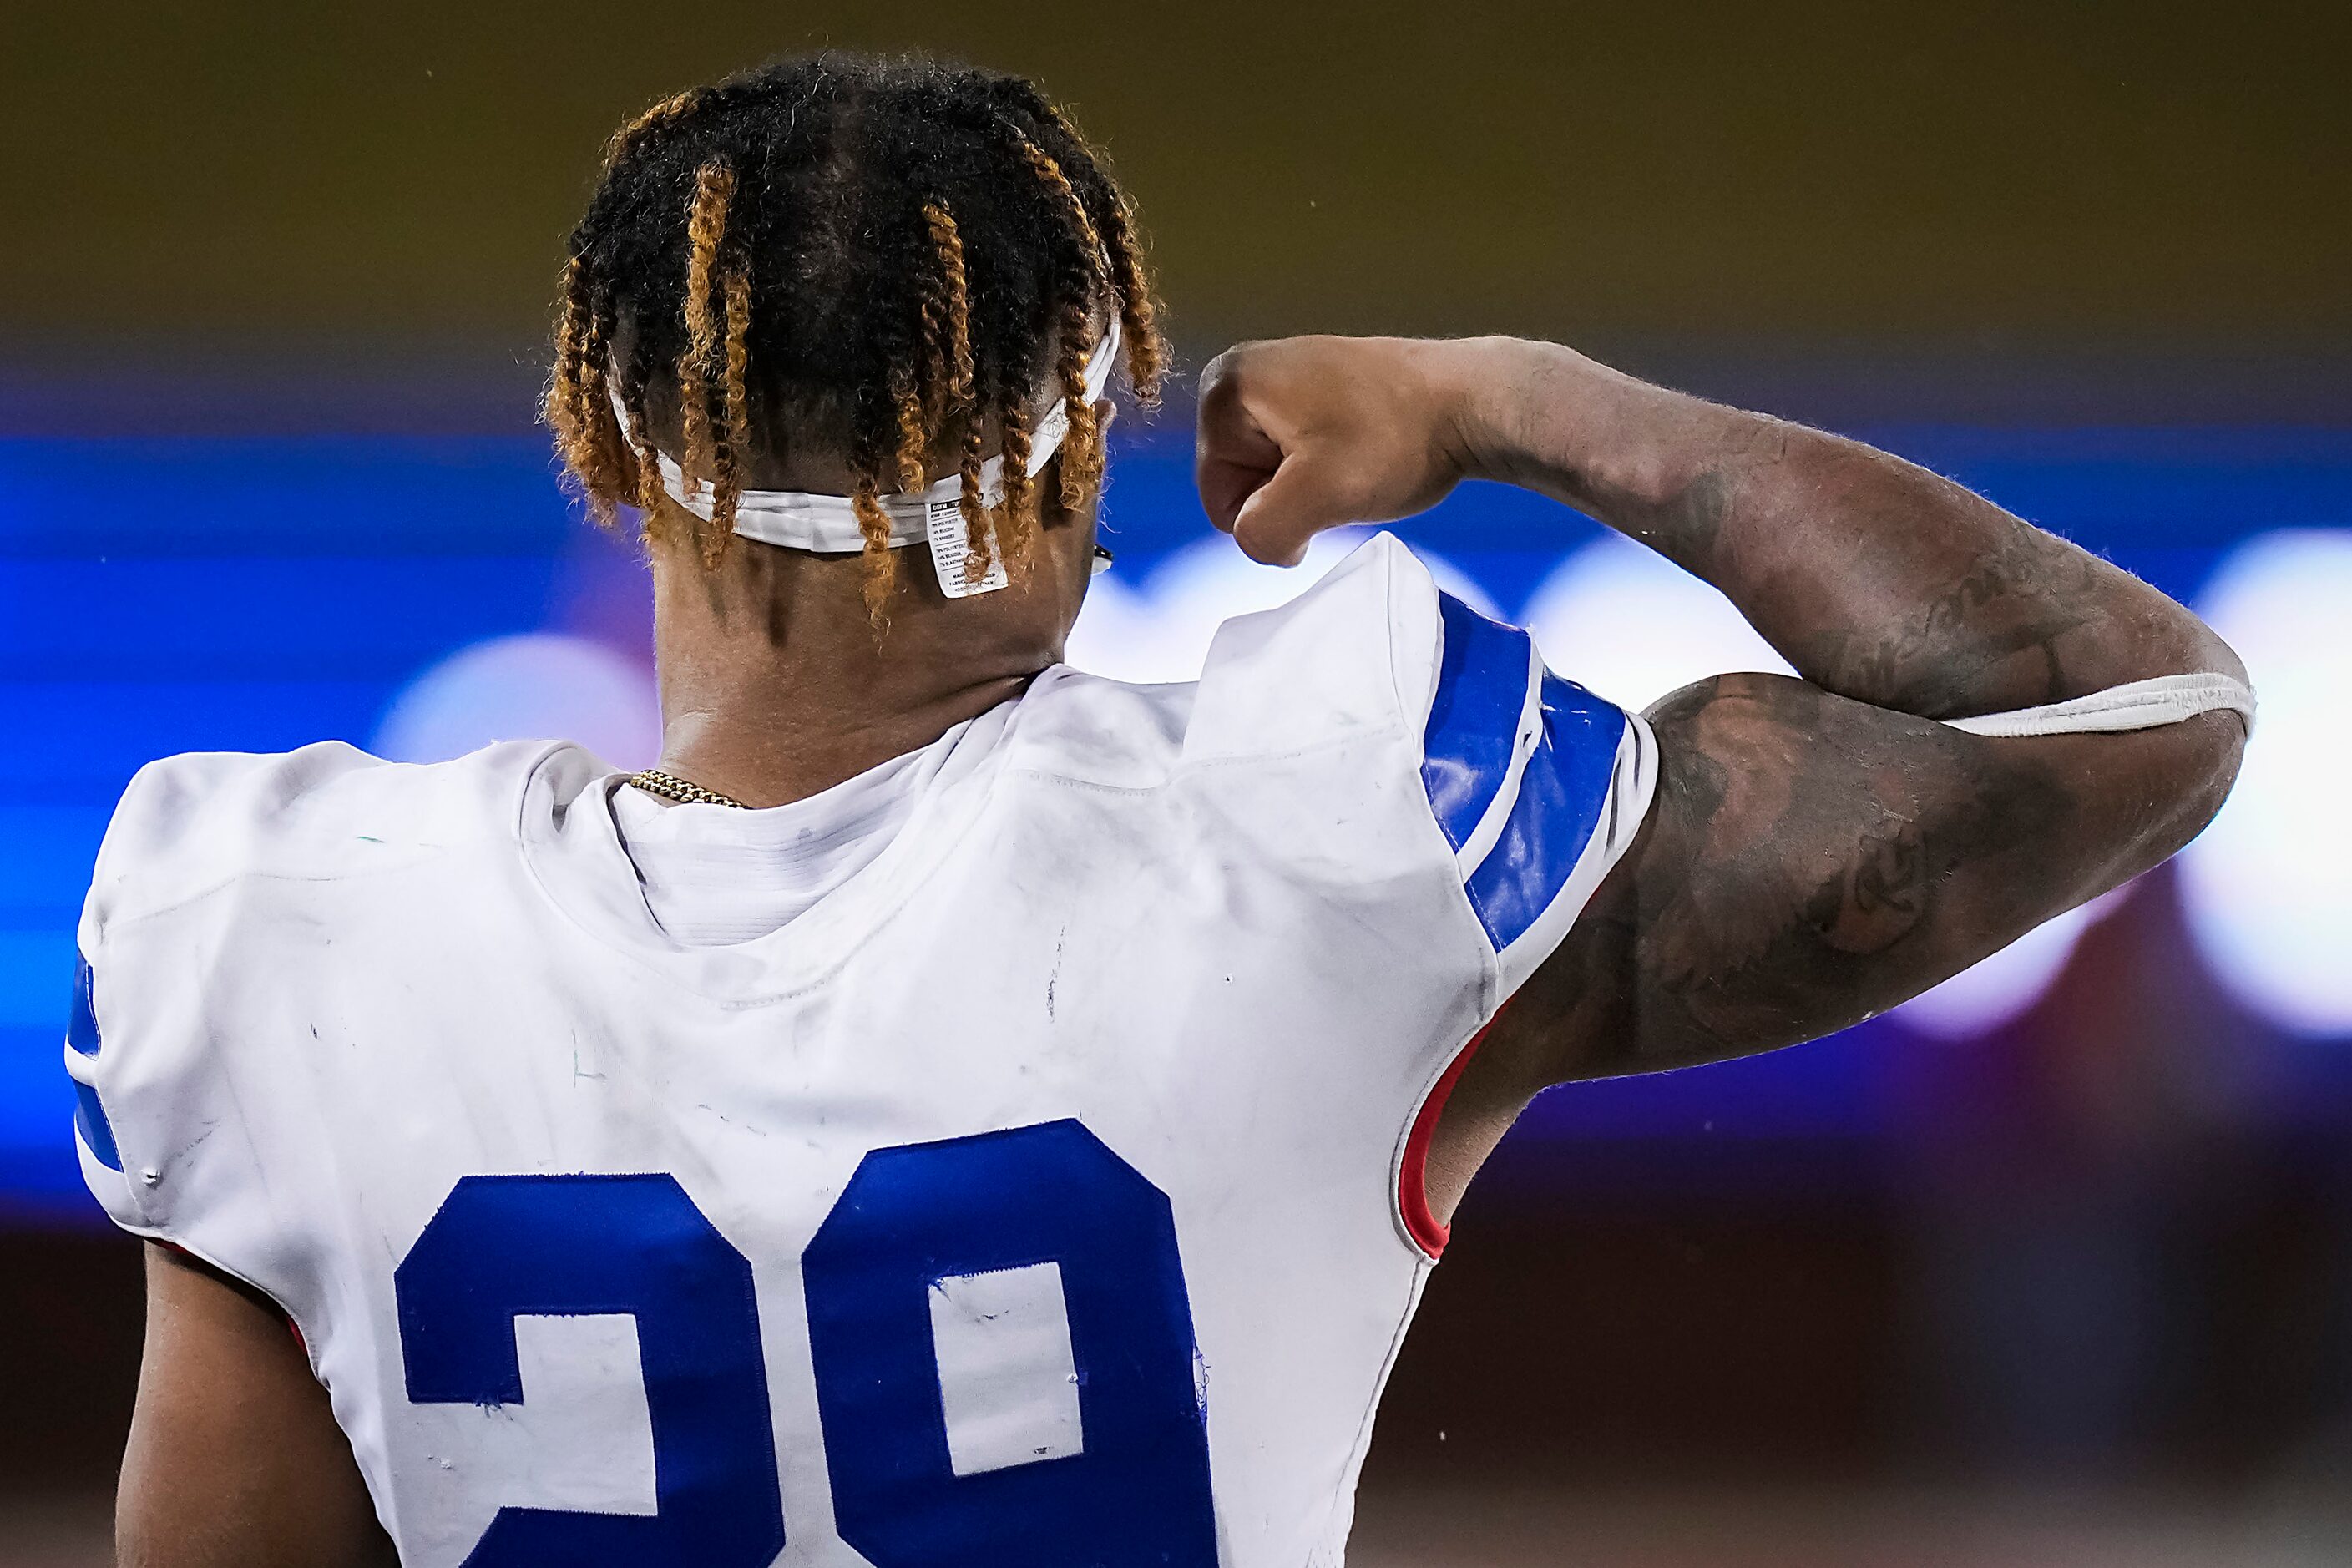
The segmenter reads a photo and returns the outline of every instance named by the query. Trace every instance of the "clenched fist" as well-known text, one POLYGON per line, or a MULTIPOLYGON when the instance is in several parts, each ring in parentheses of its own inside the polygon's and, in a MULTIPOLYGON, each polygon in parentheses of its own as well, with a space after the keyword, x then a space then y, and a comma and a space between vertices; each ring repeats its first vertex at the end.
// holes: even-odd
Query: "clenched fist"
POLYGON ((1195 480, 1210 520, 1260 563, 1297 563, 1315 532, 1350 522, 1388 521, 1428 509, 1475 468, 1478 443, 1470 415, 1479 380, 1511 346, 1507 341, 1432 341, 1316 336, 1244 343, 1219 354, 1202 374, 1195 480))

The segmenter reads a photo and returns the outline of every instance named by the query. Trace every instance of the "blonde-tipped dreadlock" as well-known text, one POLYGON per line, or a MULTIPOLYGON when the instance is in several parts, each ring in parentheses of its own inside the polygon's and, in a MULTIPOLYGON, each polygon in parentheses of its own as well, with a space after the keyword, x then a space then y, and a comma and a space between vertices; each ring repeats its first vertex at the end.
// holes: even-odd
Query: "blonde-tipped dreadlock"
POLYGON ((1099 205, 1096 224, 1100 235, 1099 247, 1108 257, 1122 319, 1123 339, 1130 380, 1138 403, 1148 408, 1157 406, 1166 350, 1158 327, 1158 308, 1151 289, 1129 198, 1109 183, 1101 154, 1087 142, 1064 110, 1046 102, 1044 114, 1071 147, 1080 150, 1103 177, 1106 195, 1099 205))
POLYGON ((864 599, 869 618, 879 625, 897 581, 898 567, 897 553, 889 547, 890 521, 880 504, 873 479, 860 477, 853 495, 853 505, 864 542, 863 557, 867 566, 864 583, 864 599))
POLYGON ((635 140, 646 132, 679 117, 697 104, 709 89, 692 88, 675 94, 653 105, 618 128, 606 142, 602 165, 608 174, 635 140))
POLYGON ((603 330, 586 291, 584 269, 576 258, 566 266, 554 374, 545 402, 545 417, 555 431, 561 456, 586 499, 593 521, 610 528, 616 519, 615 500, 631 489, 625 444, 610 415, 603 330))
POLYGON ((926 399, 909 374, 902 372, 893 376, 893 394, 898 417, 898 442, 895 455, 898 489, 903 493, 914 493, 929 487, 928 458, 931 422, 926 412, 926 399))
POLYGON ((719 356, 722 327, 714 305, 725 310, 714 286, 719 269, 719 253, 736 183, 734 172, 715 162, 698 169, 688 216, 688 281, 683 310, 689 338, 676 367, 686 448, 680 465, 689 494, 696 491, 708 475, 713 487, 711 526, 699 531, 705 563, 714 563, 727 550, 740 490, 734 458, 722 435, 714 437, 714 426, 724 431, 727 405, 737 400, 724 384, 715 396, 709 374, 719 356))
POLYGON ((1029 472, 1032 447, 1032 418, 1024 403, 1012 402, 1002 409, 1003 497, 1001 514, 1006 523, 1000 543, 1009 562, 1018 563, 1025 556, 1035 515, 1034 482, 1029 472))
POLYGON ((681 531, 713 563, 729 546, 749 463, 783 466, 792 448, 847 460, 864 549, 867 608, 879 626, 902 572, 880 496, 925 488, 933 455, 954 443, 971 573, 1024 559, 1041 522, 1084 504, 1101 480, 1102 431, 1084 392, 1084 367, 1107 316, 1120 320, 1137 396, 1150 399, 1165 356, 1129 208, 1097 156, 1029 82, 968 69, 829 55, 781 64, 666 99, 614 134, 599 189, 570 243, 546 413, 565 466, 600 521, 625 502, 644 509, 649 540, 681 531), (1051 395, 1066 399, 1069 424, 1054 487, 1038 487, 1026 472, 1035 419, 1051 395), (657 443, 670 446, 690 497, 709 496, 707 525, 666 500, 657 443), (979 480, 992 433, 1003 453, 1003 499, 991 516, 979 480), (1041 519, 1040 488, 1050 488, 1055 508, 1041 519))
POLYGON ((1043 182, 1057 195, 1074 232, 1076 271, 1084 274, 1083 283, 1075 272, 1066 277, 1058 320, 1058 373, 1068 424, 1060 466, 1060 500, 1066 509, 1081 506, 1101 477, 1105 458, 1099 424, 1085 388, 1085 367, 1097 334, 1089 300, 1111 292, 1110 269, 1099 236, 1083 203, 1055 158, 1025 140, 1021 144, 1022 154, 1043 182))
POLYGON ((718 489, 712 521, 723 538, 730 539, 742 488, 740 468, 750 440, 748 337, 751 313, 751 284, 748 271, 739 264, 727 271, 722 281, 725 312, 725 332, 723 349, 723 416, 719 463, 718 489))
POLYGON ((940 290, 940 342, 935 346, 946 362, 945 384, 950 396, 961 404, 973 399, 974 367, 971 334, 968 285, 961 232, 950 212, 934 202, 925 205, 924 216, 938 258, 940 290))
POLYGON ((950 415, 962 420, 963 433, 960 460, 960 510, 965 525, 967 552, 964 568, 968 584, 982 579, 995 558, 995 531, 982 498, 983 428, 975 389, 967 272, 960 230, 950 212, 935 202, 925 205, 924 216, 937 259, 937 300, 927 294, 926 321, 932 327, 934 363, 944 368, 938 380, 942 395, 939 413, 942 422, 950 415))

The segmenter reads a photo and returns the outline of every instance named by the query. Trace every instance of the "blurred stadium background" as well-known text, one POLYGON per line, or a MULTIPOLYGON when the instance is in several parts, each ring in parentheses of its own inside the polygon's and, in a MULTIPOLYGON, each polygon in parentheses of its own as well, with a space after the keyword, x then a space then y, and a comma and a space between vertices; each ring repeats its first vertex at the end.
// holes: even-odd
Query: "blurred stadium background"
MULTIPOLYGON (((788 47, 919 46, 1037 75, 1105 142, 1142 205, 1189 367, 1234 337, 1299 330, 1556 335, 1651 376, 1864 437, 1957 477, 2200 605, 2247 657, 2265 712, 2236 798, 2182 859, 1882 1021, 1757 1063, 1551 1094, 1475 1187, 1394 1383, 1367 1479, 1357 1553, 1365 1564, 2315 1563, 2352 1561, 2352 749, 2338 712, 2352 679, 2352 12, 2317 5, 1561 5, 938 8, 845 3, 814 13, 720 0, 673 13, 580 0, 569 5, 10 7, 0 46, 0 1564, 96 1564, 138 1353, 138 1257, 79 1193, 58 1044, 79 900, 113 797, 141 762, 180 749, 278 749, 328 736, 421 759, 513 734, 566 732, 629 764, 654 752, 646 597, 634 552, 568 513, 530 416, 558 249, 611 124, 668 89, 788 47)), ((1533 625, 1552 664, 1619 700, 1643 702, 1702 672, 1778 665, 1713 593, 1544 502, 1476 486, 1398 530, 1474 599, 1533 625)), ((1121 425, 1106 516, 1119 558, 1082 619, 1074 662, 1144 679, 1190 674, 1217 618, 1299 591, 1209 537, 1190 490, 1188 410, 1121 425)))

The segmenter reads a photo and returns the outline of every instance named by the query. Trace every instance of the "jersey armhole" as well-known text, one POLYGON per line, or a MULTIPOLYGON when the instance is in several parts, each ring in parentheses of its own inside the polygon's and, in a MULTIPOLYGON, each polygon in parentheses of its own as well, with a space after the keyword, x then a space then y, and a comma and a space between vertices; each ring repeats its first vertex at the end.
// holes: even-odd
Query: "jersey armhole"
POLYGON ((307 1363, 314 1378, 324 1384, 308 1338, 293 1313, 276 1297, 243 1275, 218 1263, 187 1245, 160 1234, 149 1234, 142 1237, 147 1242, 184 1258, 225 1281, 278 1317, 307 1363))
POLYGON ((1448 1058, 1435 1079, 1423 1092, 1400 1150, 1391 1190, 1398 1226, 1404 1236, 1427 1263, 1439 1262, 1450 1238, 1450 1224, 1437 1220, 1427 1196, 1427 1161, 1434 1132, 1453 1091, 1500 1014, 1499 1010, 1448 1058))
POLYGON ((1430 1263, 1442 1256, 1451 1228, 1436 1219, 1427 1197, 1428 1154, 1445 1106, 1488 1031, 1517 992, 1559 946, 1596 889, 1635 842, 1654 798, 1658 772, 1657 741, 1647 721, 1549 672, 1527 632, 1496 623, 1440 593, 1441 640, 1423 748, 1422 779, 1435 822, 1454 853, 1464 896, 1485 935, 1489 964, 1484 1021, 1431 1072, 1402 1135, 1391 1171, 1391 1199, 1399 1233, 1430 1263))

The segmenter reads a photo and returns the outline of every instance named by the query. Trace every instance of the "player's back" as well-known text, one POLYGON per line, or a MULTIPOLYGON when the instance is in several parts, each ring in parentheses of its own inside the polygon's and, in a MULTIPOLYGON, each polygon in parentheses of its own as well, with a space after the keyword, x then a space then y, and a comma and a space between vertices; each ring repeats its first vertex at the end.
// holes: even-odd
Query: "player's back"
POLYGON ((1444 605, 1409 554, 1381 540, 1289 609, 1229 626, 1199 687, 1129 688, 1058 668, 922 754, 912 809, 878 857, 780 931, 718 948, 681 945, 652 918, 612 811, 612 772, 573 746, 512 743, 434 768, 394 767, 333 746, 273 758, 176 758, 142 776, 110 834, 82 931, 95 1010, 77 1030, 87 1172, 121 1222, 192 1250, 272 1294, 299 1326, 404 1561, 415 1564, 619 1561, 689 1563, 867 1563, 1283 1565, 1337 1561, 1375 1403, 1434 1249, 1412 1167, 1416 1121, 1439 1078, 1629 839, 1645 802, 1640 726, 1533 667, 1523 637, 1444 605))

